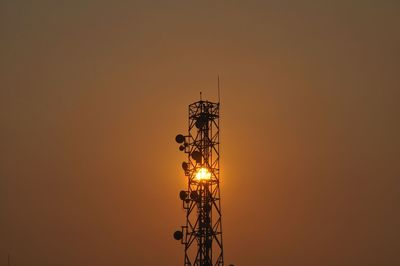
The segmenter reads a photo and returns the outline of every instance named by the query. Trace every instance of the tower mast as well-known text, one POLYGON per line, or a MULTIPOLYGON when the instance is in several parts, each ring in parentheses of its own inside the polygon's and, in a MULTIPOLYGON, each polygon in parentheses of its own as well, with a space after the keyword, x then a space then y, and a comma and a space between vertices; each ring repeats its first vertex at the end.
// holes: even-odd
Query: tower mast
POLYGON ((182 145, 178 148, 187 154, 187 161, 182 162, 182 167, 187 178, 188 184, 186 190, 182 190, 179 195, 186 213, 186 223, 180 229, 174 233, 174 238, 181 241, 184 246, 184 266, 224 266, 223 252, 221 200, 220 189, 220 154, 219 150, 220 142, 219 118, 220 104, 201 100, 189 105, 188 122, 188 131, 187 135, 176 135, 176 141, 182 145))

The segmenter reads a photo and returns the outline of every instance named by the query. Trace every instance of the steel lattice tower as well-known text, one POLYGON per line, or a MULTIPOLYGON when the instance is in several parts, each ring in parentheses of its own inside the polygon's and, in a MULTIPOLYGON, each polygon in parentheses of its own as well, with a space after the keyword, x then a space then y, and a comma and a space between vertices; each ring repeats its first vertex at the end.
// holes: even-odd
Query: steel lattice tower
POLYGON ((181 164, 188 181, 187 189, 180 192, 179 196, 182 201, 184 210, 186 211, 186 224, 178 231, 174 232, 174 238, 181 241, 185 248, 184 262, 184 266, 224 266, 223 252, 221 210, 220 181, 220 163, 219 140, 220 136, 219 119, 220 103, 215 103, 201 100, 189 105, 188 135, 176 135, 176 141, 182 145, 178 148, 187 154, 187 160, 181 164))

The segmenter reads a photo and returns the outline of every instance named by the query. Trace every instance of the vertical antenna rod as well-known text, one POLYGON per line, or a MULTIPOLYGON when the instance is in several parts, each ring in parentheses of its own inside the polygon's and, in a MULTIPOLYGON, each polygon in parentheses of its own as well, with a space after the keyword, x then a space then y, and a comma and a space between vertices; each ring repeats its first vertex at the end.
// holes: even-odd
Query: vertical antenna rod
POLYGON ((218 74, 218 103, 220 103, 220 79, 218 74))

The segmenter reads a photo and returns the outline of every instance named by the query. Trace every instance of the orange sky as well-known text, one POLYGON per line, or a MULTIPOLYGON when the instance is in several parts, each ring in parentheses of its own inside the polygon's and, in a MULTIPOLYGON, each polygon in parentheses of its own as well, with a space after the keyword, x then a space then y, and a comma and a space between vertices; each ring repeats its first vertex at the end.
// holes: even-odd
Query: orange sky
POLYGON ((178 150, 174 136, 187 130, 187 104, 198 100, 200 90, 206 100, 217 100, 217 74, 221 76, 222 94, 222 200, 225 262, 241 266, 269 265, 284 266, 303 265, 346 266, 399 265, 400 213, 400 123, 400 64, 399 3, 395 1, 146 1, 130 3, 102 1, 45 1, 41 2, 5 1, 0 2, 0 265, 6 265, 7 253, 11 253, 12 265, 31 266, 180 265, 183 260, 183 247, 172 238, 172 234, 185 220, 178 194, 186 183, 180 165, 185 158, 178 150))

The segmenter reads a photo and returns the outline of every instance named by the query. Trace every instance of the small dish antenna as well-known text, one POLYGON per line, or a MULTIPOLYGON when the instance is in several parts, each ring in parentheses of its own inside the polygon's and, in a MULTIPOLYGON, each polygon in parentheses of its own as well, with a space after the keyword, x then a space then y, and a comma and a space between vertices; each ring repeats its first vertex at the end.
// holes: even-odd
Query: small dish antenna
POLYGON ((202 155, 201 152, 197 151, 193 151, 191 154, 192 158, 198 163, 201 163, 202 159, 202 155))
POLYGON ((179 143, 183 143, 185 141, 185 137, 181 134, 178 134, 175 138, 176 142, 179 143))

